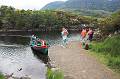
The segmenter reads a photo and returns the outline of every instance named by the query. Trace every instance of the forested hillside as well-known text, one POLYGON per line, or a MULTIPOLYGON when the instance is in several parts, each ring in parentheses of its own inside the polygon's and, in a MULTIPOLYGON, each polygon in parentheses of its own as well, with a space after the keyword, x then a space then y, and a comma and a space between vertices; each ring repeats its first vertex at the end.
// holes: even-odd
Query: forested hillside
MULTIPOLYGON (((58 5, 57 7, 53 5, 57 5, 58 4, 58 3, 59 2, 54 2, 53 4, 53 2, 48 4, 48 6, 47 4, 45 8, 44 6, 44 9, 48 9, 51 8, 52 9, 57 8, 65 9, 69 9, 82 10, 80 9, 89 10, 99 10, 112 11, 112 12, 117 10, 120 9, 120 0, 70 0, 66 1, 66 2, 61 4, 61 7, 59 4, 59 8, 58 5)), ((60 1, 59 3, 60 4, 60 1)))

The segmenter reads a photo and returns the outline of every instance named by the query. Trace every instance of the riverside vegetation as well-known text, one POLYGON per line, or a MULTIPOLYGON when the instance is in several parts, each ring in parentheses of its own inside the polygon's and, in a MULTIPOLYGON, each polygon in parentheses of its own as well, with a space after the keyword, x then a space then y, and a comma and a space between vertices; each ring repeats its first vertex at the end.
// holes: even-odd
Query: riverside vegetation
POLYGON ((62 71, 58 70, 52 70, 48 68, 47 71, 47 79, 64 79, 64 76, 62 71))
POLYGON ((91 49, 93 53, 92 54, 96 56, 100 61, 112 69, 119 73, 120 73, 120 50, 119 52, 120 48, 120 35, 116 35, 118 36, 115 36, 107 38, 102 42, 93 44, 92 47, 92 49, 91 49))
POLYGON ((91 18, 78 15, 68 12, 61 11, 47 10, 27 10, 21 9, 23 10, 15 9, 14 7, 8 6, 4 6, 4 5, 0 7, 0 29, 3 30, 35 30, 33 29, 42 30, 57 30, 61 29, 61 27, 65 26, 69 28, 70 29, 75 29, 80 30, 78 29, 80 24, 89 24, 95 21, 95 18, 91 18))
POLYGON ((0 72, 0 79, 5 79, 4 74, 3 76, 0 72))
POLYGON ((91 51, 95 53, 92 53, 92 54, 97 56, 98 59, 112 69, 119 73, 120 73, 120 50, 119 52, 120 48, 120 11, 119 11, 115 13, 114 13, 110 16, 105 18, 98 22, 101 22, 99 23, 100 35, 101 39, 100 37, 101 42, 93 43, 91 51))

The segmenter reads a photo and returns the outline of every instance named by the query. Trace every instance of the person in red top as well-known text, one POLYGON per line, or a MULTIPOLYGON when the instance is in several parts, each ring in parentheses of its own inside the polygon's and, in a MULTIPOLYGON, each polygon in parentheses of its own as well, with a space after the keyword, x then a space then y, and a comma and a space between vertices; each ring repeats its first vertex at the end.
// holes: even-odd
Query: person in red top
POLYGON ((81 33, 81 36, 83 40, 85 38, 87 33, 85 28, 84 27, 81 33))
POLYGON ((85 28, 83 28, 81 34, 80 33, 81 39, 81 44, 79 44, 83 47, 84 47, 86 39, 86 36, 87 32, 85 28))

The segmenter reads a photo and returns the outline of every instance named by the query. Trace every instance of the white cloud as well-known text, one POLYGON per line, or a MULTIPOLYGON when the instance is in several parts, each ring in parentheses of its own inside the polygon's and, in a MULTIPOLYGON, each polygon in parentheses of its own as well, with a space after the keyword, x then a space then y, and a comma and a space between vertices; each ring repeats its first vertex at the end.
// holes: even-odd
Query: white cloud
POLYGON ((65 0, 0 0, 0 5, 5 5, 12 6, 18 9, 40 9, 47 4, 54 1, 67 1, 65 0))

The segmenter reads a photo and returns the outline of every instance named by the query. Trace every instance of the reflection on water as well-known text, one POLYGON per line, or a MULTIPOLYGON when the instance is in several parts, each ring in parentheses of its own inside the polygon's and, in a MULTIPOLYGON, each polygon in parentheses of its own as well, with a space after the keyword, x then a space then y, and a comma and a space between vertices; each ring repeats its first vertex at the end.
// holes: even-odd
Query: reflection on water
MULTIPOLYGON (((29 45, 30 37, 32 33, 33 32, 14 32, 10 33, 12 32, 5 33, 7 32, 3 33, 5 32, 1 33, 0 31, 0 43, 1 41, 4 42, 6 44, 11 44, 9 45, 14 44, 29 45)), ((62 41, 61 32, 53 32, 49 31, 51 32, 34 32, 34 34, 36 34, 39 38, 43 39, 48 41, 47 42, 51 45, 60 44, 62 41)), ((69 41, 79 40, 79 31, 75 32, 70 32, 69 30, 69 34, 68 37, 69 41)))
POLYGON ((35 51, 33 51, 34 56, 39 59, 44 63, 46 64, 50 61, 49 56, 47 56, 35 51))
POLYGON ((4 74, 5 73, 9 74, 14 73, 14 76, 20 77, 23 76, 28 76, 32 78, 33 79, 45 79, 45 66, 41 61, 34 57, 33 53, 32 52, 30 47, 23 47, 25 46, 21 47, 22 46, 18 47, 0 47, 0 72, 1 70, 4 74), (17 71, 21 68, 23 69, 21 71, 17 71))
MULTIPOLYGON (((16 35, 16 33, 11 34, 13 33, 8 34, 10 33, 4 34, 0 34, 0 71, 4 73, 5 75, 5 73, 9 74, 14 73, 13 76, 21 77, 22 76, 28 76, 32 78, 33 79, 45 79, 46 69, 45 64, 49 61, 49 57, 47 57, 43 56, 36 52, 33 52, 29 46, 30 36, 29 32, 28 34, 25 33, 24 35, 21 31, 21 35, 16 35), (22 68, 22 69, 20 72, 19 69, 20 69, 22 68)), ((54 33, 55 32, 43 33, 37 32, 36 34, 41 38, 47 40, 50 45, 60 44, 62 41, 61 37, 60 32, 54 33)), ((69 36, 69 40, 71 41, 75 40, 79 40, 79 34, 70 34, 69 36)))

